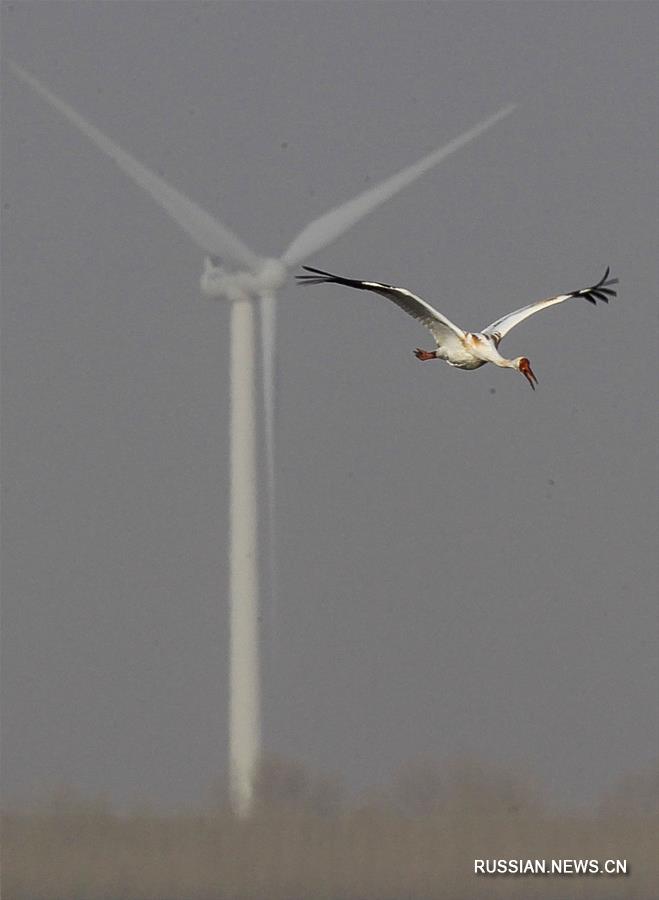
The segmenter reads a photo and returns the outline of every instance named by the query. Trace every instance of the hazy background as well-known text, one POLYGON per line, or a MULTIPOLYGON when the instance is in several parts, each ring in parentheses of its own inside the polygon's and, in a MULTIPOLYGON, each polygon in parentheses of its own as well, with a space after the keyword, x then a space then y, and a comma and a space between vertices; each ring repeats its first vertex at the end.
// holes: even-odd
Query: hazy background
MULTIPOLYGON (((417 757, 475 757, 536 775, 557 805, 591 804, 622 775, 646 768, 657 754, 655 364, 656 346, 656 3, 36 3, 2 4, 2 48, 132 153, 223 220, 258 252, 278 255, 307 221, 445 142, 512 100, 520 109, 308 262, 340 273, 398 283, 420 293, 462 326, 476 328, 533 299, 592 284, 609 264, 621 280, 620 297, 607 308, 576 303, 543 313, 508 336, 506 353, 529 356, 541 382, 535 394, 520 376, 488 367, 472 374, 415 361, 413 347, 433 345, 423 329, 391 304, 337 287, 285 288, 281 294, 277 471, 280 599, 277 617, 263 610, 265 749, 337 775, 352 790, 366 790, 417 757)), ((141 797, 166 806, 198 802, 225 768, 227 748, 228 307, 198 294, 201 255, 177 226, 67 122, 6 70, 2 71, 4 369, 4 793, 13 800, 67 782, 122 803, 141 797)))

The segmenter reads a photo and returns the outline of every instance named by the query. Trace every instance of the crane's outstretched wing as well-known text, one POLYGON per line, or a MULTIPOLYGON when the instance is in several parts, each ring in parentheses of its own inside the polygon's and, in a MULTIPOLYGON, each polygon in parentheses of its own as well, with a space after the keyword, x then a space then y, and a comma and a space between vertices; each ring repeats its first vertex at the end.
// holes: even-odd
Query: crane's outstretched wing
POLYGON ((517 104, 509 104, 475 126, 401 171, 348 201, 332 209, 307 225, 293 241, 283 255, 281 260, 288 266, 296 265, 326 246, 346 231, 367 214, 443 160, 473 140, 497 122, 510 114, 515 108, 517 104))
POLYGON ((587 288, 559 295, 546 299, 538 301, 511 313, 497 320, 483 329, 482 333, 490 335, 498 344, 509 331, 528 317, 545 308, 571 299, 582 298, 593 304, 598 300, 608 303, 610 297, 617 297, 617 291, 610 286, 620 283, 617 278, 607 280, 610 272, 608 266, 602 279, 596 284, 587 288))
POLYGON ((461 342, 465 335, 463 331, 425 301, 404 288, 389 285, 375 282, 356 280, 334 275, 305 265, 303 268, 314 275, 296 275, 299 284, 311 284, 334 283, 377 293, 392 301, 411 316, 419 321, 430 330, 439 346, 445 346, 449 343, 457 340, 461 342))
POLYGON ((69 105, 54 94, 36 78, 13 62, 8 61, 8 65, 15 74, 76 127, 118 166, 123 172, 142 188, 186 231, 196 244, 212 256, 219 256, 255 269, 259 263, 259 257, 225 226, 195 203, 150 170, 89 122, 69 105))

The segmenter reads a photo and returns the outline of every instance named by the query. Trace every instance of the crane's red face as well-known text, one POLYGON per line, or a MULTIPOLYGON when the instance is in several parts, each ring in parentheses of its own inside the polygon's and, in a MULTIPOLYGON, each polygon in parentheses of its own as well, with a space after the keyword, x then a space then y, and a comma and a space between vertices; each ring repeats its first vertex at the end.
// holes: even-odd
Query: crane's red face
POLYGON ((534 391, 535 387, 538 381, 530 365, 528 358, 523 357, 519 359, 518 365, 518 369, 525 377, 531 386, 534 391))

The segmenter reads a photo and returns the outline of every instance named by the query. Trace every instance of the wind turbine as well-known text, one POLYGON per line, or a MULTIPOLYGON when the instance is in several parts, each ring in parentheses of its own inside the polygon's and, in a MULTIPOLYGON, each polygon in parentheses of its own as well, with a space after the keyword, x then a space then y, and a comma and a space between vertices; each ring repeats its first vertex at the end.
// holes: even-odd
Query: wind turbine
POLYGON ((259 306, 261 331, 261 359, 271 548, 274 534, 274 394, 276 311, 276 292, 285 283, 287 271, 336 239, 371 211, 511 113, 516 105, 511 103, 410 166, 312 221, 298 234, 279 259, 261 257, 218 220, 128 153, 23 68, 8 60, 10 69, 88 138, 175 220, 206 255, 200 282, 202 294, 214 298, 225 298, 231 302, 230 402, 230 720, 230 785, 233 808, 239 816, 246 816, 252 807, 253 791, 252 779, 260 751, 260 703, 258 637, 257 472, 255 397, 255 301, 259 306))

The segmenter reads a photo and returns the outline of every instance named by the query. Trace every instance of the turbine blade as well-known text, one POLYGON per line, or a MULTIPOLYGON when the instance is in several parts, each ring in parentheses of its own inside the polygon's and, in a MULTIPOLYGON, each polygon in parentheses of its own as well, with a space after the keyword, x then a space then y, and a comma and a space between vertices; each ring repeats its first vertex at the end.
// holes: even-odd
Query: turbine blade
POLYGON ((149 193, 154 200, 185 230, 195 243, 212 256, 228 257, 231 261, 255 268, 259 262, 259 257, 254 253, 232 232, 194 202, 165 182, 162 178, 142 164, 78 113, 70 106, 54 94, 35 77, 13 62, 8 61, 9 66, 16 76, 28 85, 75 126, 139 186, 149 193))
POLYGON ((434 151, 417 162, 349 201, 331 210, 310 223, 294 240, 282 256, 282 262, 289 266, 296 265, 341 235, 364 216, 436 165, 477 137, 493 125, 511 113, 517 104, 510 104, 440 148, 434 151))

